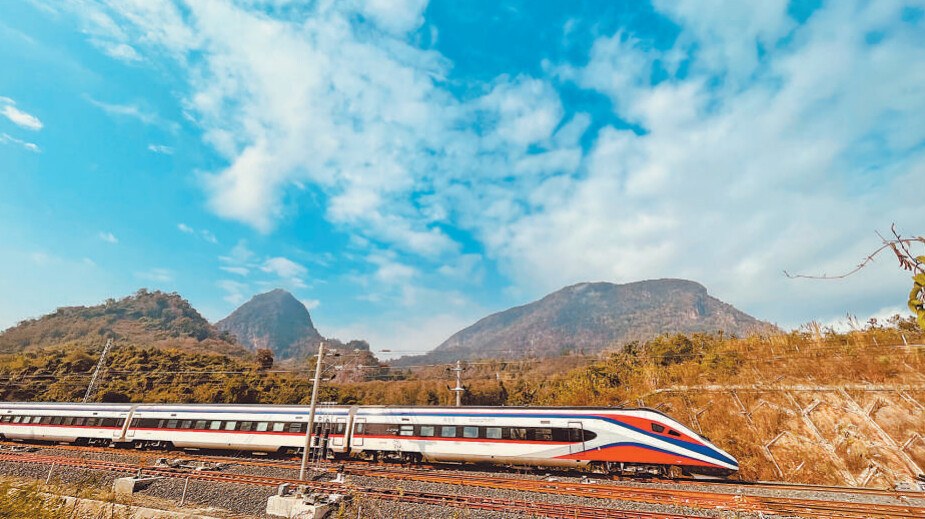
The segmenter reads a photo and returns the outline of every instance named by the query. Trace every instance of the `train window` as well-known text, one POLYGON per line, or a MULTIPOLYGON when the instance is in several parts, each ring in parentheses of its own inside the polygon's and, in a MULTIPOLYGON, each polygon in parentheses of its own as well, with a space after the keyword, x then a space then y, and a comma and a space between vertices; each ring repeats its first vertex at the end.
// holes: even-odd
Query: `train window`
POLYGON ((441 426, 441 432, 440 436, 442 437, 451 438, 456 437, 456 426, 441 426))
POLYGON ((357 423, 355 424, 354 433, 357 434, 362 434, 364 433, 365 423, 357 423))
POLYGON ((27 424, 31 423, 32 416, 24 416, 21 423, 23 424, 27 424))
POLYGON ((257 422, 256 425, 255 431, 259 432, 263 432, 267 431, 269 424, 269 422, 257 422))
POLYGON ((653 423, 651 423, 651 430, 657 433, 661 433, 665 431, 665 427, 659 424, 653 423))
POLYGON ((22 417, 20 416, 14 416, 12 422, 12 423, 17 424, 21 422, 22 421, 22 417))
POLYGON ((5 423, 9 423, 11 419, 11 416, 9 415, 4 415, 0 421, 0 422, 5 423))
POLYGON ((431 437, 435 435, 435 426, 421 426, 420 429, 420 436, 425 437, 431 437))
POLYGON ((413 436, 414 434, 414 426, 412 425, 401 425, 399 431, 399 435, 402 436, 413 436))
POLYGON ((527 428, 516 428, 512 427, 510 430, 510 439, 515 440, 527 440, 527 435, 528 433, 527 428))
POLYGON ((222 425, 222 421, 211 421, 209 429, 212 430, 220 430, 222 425))
POLYGON ((568 428, 569 435, 568 442, 579 442, 583 441, 582 436, 582 429, 574 428, 568 428))
POLYGON ((226 421, 224 429, 227 431, 234 431, 237 425, 237 421, 226 421))
POLYGON ((553 433, 551 428, 535 428, 535 441, 553 441, 553 433))
POLYGON ((153 427, 157 428, 165 428, 166 424, 169 421, 165 419, 160 419, 159 421, 158 419, 156 426, 153 427))
POLYGON ((73 422, 72 425, 77 426, 83 426, 85 422, 85 418, 83 417, 75 417, 73 422))
POLYGON ((291 422, 293 423, 289 423, 288 430, 289 433, 296 433, 300 432, 301 426, 301 424, 297 422, 291 422))
POLYGON ((597 437, 596 433, 592 432, 593 431, 584 430, 584 441, 588 441, 592 440, 597 437))
MULTIPOLYGON (((85 422, 86 427, 87 426, 97 426, 102 424, 102 418, 88 417, 85 422)), ((75 417, 74 421, 74 425, 78 425, 75 423, 80 419, 76 417, 75 417)))
POLYGON ((346 429, 346 423, 342 422, 337 422, 339 423, 336 423, 334 434, 344 434, 346 429))
POLYGON ((207 420, 197 420, 193 428, 198 430, 202 430, 206 429, 207 424, 207 420))
POLYGON ((51 424, 54 425, 59 425, 62 423, 63 417, 59 416, 53 416, 52 419, 51 424))
POLYGON ((489 439, 502 439, 502 429, 499 427, 487 427, 485 437, 489 439))
POLYGON ((166 428, 169 429, 176 429, 178 424, 179 420, 175 419, 171 419, 167 420, 166 428))
POLYGON ((277 432, 283 432, 285 429, 285 425, 287 425, 283 422, 273 422, 272 425, 272 431, 277 432))
POLYGON ((245 421, 240 423, 239 431, 240 430, 241 431, 248 432, 252 430, 253 422, 247 421, 245 421))
POLYGON ((463 427, 463 438, 478 438, 478 427, 463 427))
POLYGON ((193 424, 193 420, 183 420, 180 424, 180 428, 183 429, 191 429, 193 424))
POLYGON ((43 416, 45 417, 41 417, 41 424, 45 425, 50 424, 51 418, 50 416, 43 416))
POLYGON ((677 432, 674 430, 669 429, 668 434, 676 437, 680 437, 681 435, 677 432))
POLYGON ((65 417, 62 423, 64 424, 62 425, 72 425, 74 421, 74 417, 65 417))

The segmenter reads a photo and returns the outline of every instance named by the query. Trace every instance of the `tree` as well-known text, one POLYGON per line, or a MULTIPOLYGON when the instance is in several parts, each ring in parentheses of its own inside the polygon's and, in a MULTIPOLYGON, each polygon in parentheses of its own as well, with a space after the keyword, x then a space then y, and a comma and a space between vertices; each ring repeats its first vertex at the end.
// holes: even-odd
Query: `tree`
POLYGON ((274 355, 271 349, 261 348, 263 349, 258 349, 256 353, 257 357, 257 361, 259 365, 259 369, 263 372, 272 368, 274 363, 274 355))

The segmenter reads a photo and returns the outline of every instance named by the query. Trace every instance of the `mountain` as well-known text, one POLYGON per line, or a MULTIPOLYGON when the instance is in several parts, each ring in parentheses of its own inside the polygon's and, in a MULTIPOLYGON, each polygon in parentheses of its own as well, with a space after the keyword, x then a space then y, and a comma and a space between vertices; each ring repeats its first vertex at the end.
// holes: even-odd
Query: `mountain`
POLYGON ((267 348, 273 351, 276 360, 283 360, 291 358, 306 358, 312 356, 318 343, 324 339, 314 326, 309 313, 304 305, 286 290, 276 289, 269 292, 257 295, 216 324, 218 329, 235 335, 239 343, 252 350, 267 348))
POLYGON ((456 333, 431 352, 423 356, 404 357, 393 364, 410 365, 425 361, 444 362, 458 359, 540 357, 556 356, 574 351, 595 352, 617 343, 648 339, 664 333, 723 332, 729 334, 744 335, 754 331, 774 329, 771 325, 758 320, 709 295, 705 287, 696 282, 678 279, 658 279, 620 285, 602 282, 578 284, 564 288, 537 301, 487 316, 471 326, 456 333))
POLYGON ((58 308, 55 312, 36 319, 28 319, 0 333, 0 353, 16 353, 29 350, 39 350, 60 346, 73 348, 98 347, 111 337, 121 344, 170 348, 207 353, 218 353, 245 356, 249 353, 234 341, 231 335, 221 332, 200 315, 187 301, 177 294, 142 289, 132 295, 118 300, 109 299, 102 304, 88 307, 80 306, 58 308))

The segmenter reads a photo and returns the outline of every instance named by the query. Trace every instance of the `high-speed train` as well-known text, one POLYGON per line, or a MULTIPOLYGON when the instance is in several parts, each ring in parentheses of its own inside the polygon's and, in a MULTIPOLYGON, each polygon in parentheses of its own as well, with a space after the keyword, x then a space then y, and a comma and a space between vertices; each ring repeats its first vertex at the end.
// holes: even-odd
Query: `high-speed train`
MULTIPOLYGON (((473 407, 318 406, 311 446, 335 458, 398 459, 406 461, 481 463, 515 466, 586 468, 607 472, 653 472, 668 474, 673 466, 688 474, 718 477, 728 476, 739 469, 736 459, 664 413, 646 408, 473 407)), ((305 406, 150 404, 0 403, 0 438, 11 440, 55 442, 134 448, 225 449, 258 452, 295 452, 304 448, 310 410, 305 406)))

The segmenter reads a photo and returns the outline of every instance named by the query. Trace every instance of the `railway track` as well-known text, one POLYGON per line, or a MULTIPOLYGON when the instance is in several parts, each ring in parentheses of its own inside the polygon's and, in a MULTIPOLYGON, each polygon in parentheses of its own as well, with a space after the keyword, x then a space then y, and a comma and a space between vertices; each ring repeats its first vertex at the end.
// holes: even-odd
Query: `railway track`
MULTIPOLYGON (((319 468, 332 472, 343 466, 345 473, 361 476, 454 485, 480 488, 516 490, 545 494, 628 501, 767 514, 790 515, 817 518, 827 517, 854 518, 925 518, 925 508, 907 505, 863 504, 838 501, 723 493, 698 490, 682 490, 659 487, 640 487, 627 485, 537 480, 438 471, 417 467, 411 468, 378 464, 349 462, 345 464, 323 464, 319 468)), ((251 466, 296 469, 299 465, 295 461, 184 454, 183 456, 202 461, 230 463, 251 466)), ((747 486, 780 490, 804 490, 847 493, 855 489, 807 485, 755 483, 747 486)), ((212 474, 208 477, 228 477, 232 483, 253 484, 257 482, 273 480, 272 486, 283 483, 300 484, 297 480, 254 477, 237 474, 212 474)), ((904 497, 922 497, 916 493, 907 494, 877 489, 862 489, 857 493, 878 495, 900 500, 904 497)), ((111 449, 68 446, 54 446, 68 450, 91 451, 112 453, 111 449)), ((143 468, 145 475, 158 470, 164 473, 188 475, 184 470, 143 468)), ((130 471, 138 469, 136 465, 115 463, 119 468, 132 467, 130 471)))
POLYGON ((478 496, 406 491, 401 489, 381 488, 322 482, 305 482, 289 479, 237 474, 208 473, 165 468, 143 467, 128 463, 22 453, 0 453, 0 461, 7 461, 77 468, 87 470, 99 470, 141 475, 147 477, 184 478, 201 481, 262 486, 275 488, 284 483, 304 486, 313 491, 328 493, 350 494, 372 499, 444 506, 478 510, 509 512, 560 519, 698 519, 702 516, 623 510, 601 507, 492 498, 478 496))

